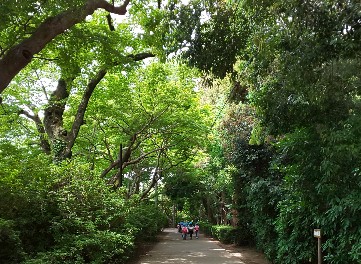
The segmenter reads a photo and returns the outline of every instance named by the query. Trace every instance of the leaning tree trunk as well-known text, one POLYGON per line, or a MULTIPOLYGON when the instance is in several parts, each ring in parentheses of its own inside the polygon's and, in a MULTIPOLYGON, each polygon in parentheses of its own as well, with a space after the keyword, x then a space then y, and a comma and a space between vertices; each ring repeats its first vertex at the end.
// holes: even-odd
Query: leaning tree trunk
POLYGON ((60 161, 65 159, 70 156, 64 156, 64 151, 66 147, 68 139, 68 134, 67 130, 63 126, 63 114, 65 109, 66 101, 69 95, 67 89, 67 85, 65 80, 61 79, 58 81, 58 85, 56 89, 52 94, 50 98, 49 103, 44 112, 44 120, 43 118, 44 127, 49 139, 52 151, 54 161, 60 161))
POLYGON ((103 9, 111 13, 122 15, 126 14, 126 9, 130 1, 125 0, 122 6, 116 7, 104 0, 88 0, 85 4, 77 9, 73 9, 67 10, 53 17, 50 17, 44 20, 34 31, 30 37, 24 40, 10 49, 0 60, 0 94, 6 88, 11 81, 24 67, 30 63, 34 55, 38 53, 50 42, 57 36, 63 33, 75 25, 85 20, 88 15, 92 15, 97 9, 103 9))
MULTIPOLYGON (((63 123, 63 116, 66 104, 69 96, 69 92, 67 86, 67 81, 63 79, 59 80, 56 90, 52 94, 48 103, 48 105, 45 109, 44 114, 43 125, 37 115, 32 115, 23 109, 20 113, 33 120, 36 124, 41 140, 41 147, 46 154, 52 153, 54 161, 61 161, 71 157, 72 155, 72 149, 74 145, 82 124, 84 123, 84 117, 90 99, 96 87, 107 73, 107 69, 100 69, 93 79, 89 81, 83 95, 82 99, 80 103, 71 128, 69 131, 64 128, 63 123), (45 136, 46 132, 49 141, 48 142, 45 136)), ((150 57, 154 57, 154 54, 145 52, 146 53, 132 54, 127 56, 127 59, 135 62, 143 60, 150 57)), ((123 162, 128 161, 131 153, 131 149, 124 152, 123 162)), ((113 66, 123 63, 123 61, 116 61, 113 66)), ((136 135, 134 135, 131 140, 134 143, 136 139, 136 135)), ((69 83, 72 80, 68 80, 69 83)))
POLYGON ((63 125, 63 115, 69 94, 66 81, 62 79, 58 80, 58 85, 56 89, 52 94, 49 103, 44 112, 44 124, 45 130, 49 138, 53 154, 53 158, 56 162, 71 158, 72 154, 72 148, 78 135, 81 126, 84 122, 84 117, 91 96, 98 83, 102 80, 106 73, 106 70, 101 69, 97 74, 88 84, 78 108, 75 118, 70 131, 66 130, 63 125))

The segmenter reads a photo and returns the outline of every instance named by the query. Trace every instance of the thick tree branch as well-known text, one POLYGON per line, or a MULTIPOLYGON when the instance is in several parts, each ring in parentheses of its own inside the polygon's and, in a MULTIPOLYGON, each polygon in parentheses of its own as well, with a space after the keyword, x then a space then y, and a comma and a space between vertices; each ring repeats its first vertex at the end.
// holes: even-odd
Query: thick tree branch
POLYGON ((66 157, 70 156, 72 147, 73 147, 81 126, 84 122, 84 116, 91 96, 94 90, 99 83, 104 77, 106 73, 106 70, 100 70, 97 74, 94 79, 91 80, 88 84, 81 101, 78 107, 78 110, 76 115, 70 132, 68 135, 68 140, 64 155, 66 157))
MULTIPOLYGON (((163 115, 169 108, 169 106, 168 106, 157 114, 157 115, 151 117, 149 121, 135 133, 132 135, 128 145, 127 151, 123 154, 123 169, 127 166, 131 164, 136 164, 137 162, 129 161, 130 158, 132 153, 142 142, 143 141, 139 141, 134 148, 134 145, 139 136, 140 135, 148 128, 149 128, 151 124, 163 115)), ((102 172, 101 177, 105 177, 111 170, 117 166, 120 161, 118 159, 112 163, 102 172)), ((148 155, 154 152, 165 149, 166 147, 170 147, 171 146, 167 146, 165 147, 161 147, 156 149, 150 153, 147 153, 148 155)), ((142 157, 138 162, 142 159, 146 157, 142 157)))
POLYGON ((158 170, 158 168, 156 168, 153 175, 152 180, 147 189, 143 191, 143 193, 141 195, 140 200, 142 200, 146 198, 149 192, 153 189, 155 185, 159 180, 161 177, 160 178, 161 173, 158 170))
POLYGON ((106 133, 103 128, 101 124, 99 122, 99 127, 102 132, 104 135, 105 136, 103 140, 105 146, 107 151, 106 152, 103 156, 107 156, 106 157, 109 161, 114 162, 114 160, 111 154, 110 146, 106 137, 106 133))
MULTIPOLYGON (((161 151, 173 146, 174 145, 167 145, 169 146, 165 146, 154 149, 148 152, 143 154, 137 158, 136 159, 128 160, 130 159, 131 151, 126 155, 127 154, 123 154, 123 160, 122 169, 124 170, 127 166, 136 164, 146 158, 153 153, 158 152, 156 151, 161 151)), ((113 162, 102 172, 101 177, 103 178, 113 169, 119 164, 120 160, 118 159, 113 162)), ((128 147, 127 151, 130 149, 129 144, 128 147)))
POLYGON ((126 14, 126 9, 130 1, 131 0, 125 0, 122 6, 116 7, 104 0, 88 0, 85 5, 77 9, 66 10, 58 15, 47 19, 37 28, 31 36, 9 50, 6 53, 0 61, 0 94, 6 88, 11 81, 26 65, 30 63, 34 55, 38 53, 50 42, 56 37, 72 27, 76 24, 84 21, 87 16, 93 14, 96 9, 103 9, 111 13, 122 15, 126 14))
POLYGON ((139 53, 134 55, 132 54, 128 55, 129 59, 130 58, 134 61, 138 61, 146 59, 147 58, 154 57, 156 56, 152 53, 145 52, 143 53, 139 53))
POLYGON ((110 30, 111 31, 115 31, 115 28, 113 24, 112 18, 109 12, 106 17, 107 19, 108 26, 110 30))
POLYGON ((141 195, 140 200, 143 200, 154 187, 161 178, 162 176, 162 170, 160 170, 161 164, 161 158, 162 154, 161 150, 158 154, 157 160, 157 164, 153 174, 152 180, 148 187, 141 195))
MULTIPOLYGON (((123 165, 122 169, 126 168, 124 166, 124 165, 129 159, 131 155, 132 151, 132 147, 136 141, 137 137, 137 135, 136 133, 131 136, 131 137, 126 150, 123 154, 122 159, 123 165)), ((119 157, 118 159, 113 162, 102 172, 101 177, 105 177, 112 169, 119 165, 120 161, 119 157)))
POLYGON ((155 152, 164 150, 172 146, 163 146, 165 147, 160 147, 152 150, 148 152, 143 154, 135 159, 133 159, 127 162, 123 165, 124 167, 129 166, 129 165, 138 163, 142 160, 146 158, 151 154, 155 152))
MULTIPOLYGON (((96 75, 88 84, 81 101, 78 107, 78 110, 76 115, 70 132, 67 136, 67 144, 65 149, 63 153, 63 157, 71 157, 71 150, 74 145, 76 139, 80 130, 81 125, 84 123, 84 118, 87 107, 92 94, 96 87, 105 76, 108 71, 104 69, 100 69, 96 75)), ((128 56, 134 60, 134 61, 138 61, 155 55, 148 53, 138 53, 140 54, 130 55, 128 56)), ((123 160, 126 161, 128 160, 131 154, 131 149, 130 146, 124 154, 123 160)), ((132 147, 136 139, 137 134, 135 134, 131 140, 132 147)))
MULTIPOLYGON (((30 114, 28 111, 21 109, 19 112, 20 115, 24 115, 36 123, 37 123, 37 117, 36 119, 35 115, 30 114)), ((41 122, 40 119, 39 121, 41 122)))
MULTIPOLYGON (((145 189, 141 195, 140 200, 142 200, 146 198, 151 190, 153 189, 160 179, 162 179, 163 171, 169 170, 170 168, 175 167, 182 163, 184 161, 179 161, 178 163, 169 165, 168 167, 161 169, 160 170, 158 166, 156 169, 153 175, 152 180, 147 188, 148 189, 145 189)), ((158 157, 158 165, 159 167, 159 162, 160 154, 158 157)))
MULTIPOLYGON (((107 73, 107 70, 103 69, 101 69, 93 79, 89 82, 86 90, 84 93, 81 103, 79 104, 77 114, 74 121, 69 137, 69 144, 68 148, 72 148, 81 126, 83 124, 85 112, 91 96, 94 90, 107 73)), ((149 53, 139 53, 132 55, 128 55, 128 57, 135 61, 139 61, 149 57, 155 56, 153 54, 149 53)))

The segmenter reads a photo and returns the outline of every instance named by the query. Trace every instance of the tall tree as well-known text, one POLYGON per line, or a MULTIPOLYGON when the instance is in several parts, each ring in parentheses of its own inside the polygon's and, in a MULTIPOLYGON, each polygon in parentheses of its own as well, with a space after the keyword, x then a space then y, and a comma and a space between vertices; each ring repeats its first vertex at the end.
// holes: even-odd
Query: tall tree
MULTIPOLYGON (((109 88, 116 88, 112 94, 107 90, 101 89, 95 93, 94 104, 89 110, 93 113, 89 117, 87 123, 84 127, 86 135, 93 136, 93 143, 96 147, 92 155, 105 157, 99 161, 106 169, 101 173, 105 177, 110 172, 115 170, 121 165, 121 171, 127 179, 128 185, 133 186, 132 194, 139 189, 139 177, 143 174, 151 175, 153 173, 157 174, 150 177, 151 183, 147 186, 152 189, 157 181, 171 169, 185 162, 194 155, 194 149, 203 147, 209 121, 207 106, 201 106, 198 93, 195 91, 194 72, 185 66, 178 66, 170 64, 164 65, 154 63, 144 68, 131 72, 119 79, 111 80, 105 84, 109 88), (93 134, 94 126, 100 132, 93 134), (118 151, 121 144, 122 152, 118 151)), ((118 187, 122 182, 117 182, 118 187)))

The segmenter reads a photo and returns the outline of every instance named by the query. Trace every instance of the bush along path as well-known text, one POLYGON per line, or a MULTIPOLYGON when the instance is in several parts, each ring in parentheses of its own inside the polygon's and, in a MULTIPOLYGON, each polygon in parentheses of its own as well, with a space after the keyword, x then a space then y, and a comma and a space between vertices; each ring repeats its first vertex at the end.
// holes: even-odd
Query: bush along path
POLYGON ((135 263, 136 264, 167 263, 172 263, 179 264, 183 263, 192 264, 222 264, 220 263, 229 264, 233 263, 244 264, 268 264, 264 257, 259 253, 253 250, 244 248, 236 247, 229 245, 224 245, 216 240, 206 237, 201 232, 199 239, 189 239, 183 240, 180 233, 174 228, 165 228, 158 242, 148 252, 144 252, 135 263))

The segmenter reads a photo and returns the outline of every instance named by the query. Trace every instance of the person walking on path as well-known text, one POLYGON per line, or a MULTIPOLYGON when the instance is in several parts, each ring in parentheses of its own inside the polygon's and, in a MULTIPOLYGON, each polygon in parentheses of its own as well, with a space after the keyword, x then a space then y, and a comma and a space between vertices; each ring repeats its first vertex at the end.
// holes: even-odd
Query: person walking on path
POLYGON ((186 240, 188 232, 188 229, 186 225, 183 225, 182 228, 182 236, 183 240, 186 240))
POLYGON ((188 227, 188 233, 189 235, 191 240, 192 240, 194 229, 194 227, 192 223, 190 223, 188 227))
POLYGON ((182 228, 183 222, 179 222, 177 225, 178 232, 181 233, 182 232, 182 228))
POLYGON ((196 223, 194 228, 196 239, 200 238, 199 237, 198 235, 199 231, 199 227, 198 223, 196 223))

